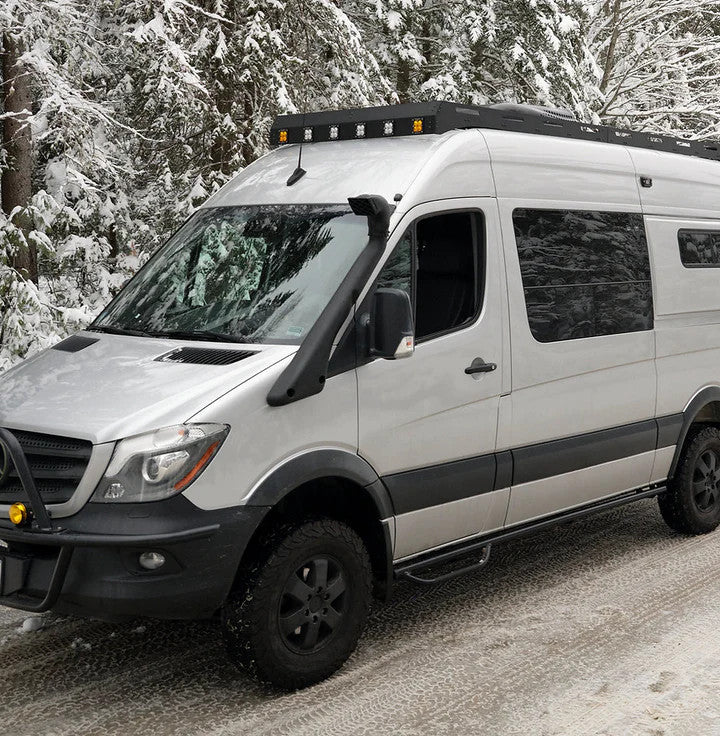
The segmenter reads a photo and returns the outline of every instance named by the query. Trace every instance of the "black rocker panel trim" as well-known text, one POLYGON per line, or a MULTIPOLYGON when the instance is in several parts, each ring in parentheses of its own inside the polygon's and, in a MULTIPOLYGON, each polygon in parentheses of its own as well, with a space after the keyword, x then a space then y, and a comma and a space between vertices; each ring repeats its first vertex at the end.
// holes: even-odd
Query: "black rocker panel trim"
POLYGON ((507 450, 496 454, 497 467, 495 483, 495 490, 509 487, 512 483, 513 469, 513 459, 511 451, 507 450))
POLYGON ((551 477, 638 454, 655 450, 657 441, 657 425, 654 419, 613 428, 521 448, 512 451, 514 461, 513 480, 514 485, 551 477))
POLYGON ((497 463, 494 453, 482 456, 403 472, 387 476, 383 479, 392 499, 396 515, 436 505, 448 503, 494 490, 497 463))
POLYGON ((661 417, 656 420, 658 425, 658 432, 657 449, 673 446, 678 444, 678 440, 683 426, 684 416, 681 412, 677 414, 661 417))
POLYGON ((382 477, 392 499, 396 514, 406 513, 506 488, 510 486, 550 477, 678 444, 683 415, 677 414, 556 440, 442 464, 415 469, 382 477))

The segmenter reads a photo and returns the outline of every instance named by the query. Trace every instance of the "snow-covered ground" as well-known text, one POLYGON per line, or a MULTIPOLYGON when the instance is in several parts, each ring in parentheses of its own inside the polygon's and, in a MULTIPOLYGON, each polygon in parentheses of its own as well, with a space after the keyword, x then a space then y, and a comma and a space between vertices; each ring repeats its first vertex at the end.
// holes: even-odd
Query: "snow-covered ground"
POLYGON ((121 625, 45 617, 42 629, 20 612, 0 608, 0 731, 8 736, 129 735, 323 734, 466 735, 552 734, 673 735, 720 735, 720 532, 696 539, 674 535, 663 525, 653 501, 647 501, 497 548, 486 570, 431 589, 402 585, 391 604, 376 609, 359 649, 345 668, 330 680, 300 693, 278 694, 237 674, 224 656, 216 623, 131 622, 121 625))

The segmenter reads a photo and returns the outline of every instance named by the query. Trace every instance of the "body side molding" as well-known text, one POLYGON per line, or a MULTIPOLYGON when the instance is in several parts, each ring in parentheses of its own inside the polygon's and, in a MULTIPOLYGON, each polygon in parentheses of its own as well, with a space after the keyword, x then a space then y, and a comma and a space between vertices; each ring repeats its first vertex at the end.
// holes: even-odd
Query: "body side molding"
POLYGON ((550 441, 512 450, 514 462, 513 485, 525 483, 579 470, 603 463, 655 450, 657 443, 657 420, 651 419, 608 429, 587 433, 571 437, 550 441))
POLYGON ((391 498, 396 514, 403 514, 499 490, 523 483, 556 476, 678 444, 683 415, 675 414, 563 438, 387 475, 382 478, 391 498))
POLYGON ((274 470, 260 482, 247 499, 246 504, 254 506, 271 506, 277 503, 294 489, 305 483, 322 478, 341 478, 355 483, 365 488, 373 500, 381 519, 390 518, 394 513, 392 502, 385 486, 373 469, 363 458, 351 452, 337 449, 326 448, 311 451, 295 456, 274 470))

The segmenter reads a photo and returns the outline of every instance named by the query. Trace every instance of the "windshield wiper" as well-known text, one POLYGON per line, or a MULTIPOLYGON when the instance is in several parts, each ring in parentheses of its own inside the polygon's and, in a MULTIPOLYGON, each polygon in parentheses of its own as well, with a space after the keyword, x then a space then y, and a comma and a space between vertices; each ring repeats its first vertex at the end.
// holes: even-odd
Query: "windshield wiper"
POLYGON ((84 329, 88 331, 95 331, 110 334, 148 337, 151 334, 145 331, 121 327, 114 325, 92 325, 84 329))
POLYGON ((236 336, 209 330, 170 330, 166 331, 154 331, 147 334, 153 337, 176 339, 203 340, 218 342, 226 342, 243 343, 245 340, 236 336))

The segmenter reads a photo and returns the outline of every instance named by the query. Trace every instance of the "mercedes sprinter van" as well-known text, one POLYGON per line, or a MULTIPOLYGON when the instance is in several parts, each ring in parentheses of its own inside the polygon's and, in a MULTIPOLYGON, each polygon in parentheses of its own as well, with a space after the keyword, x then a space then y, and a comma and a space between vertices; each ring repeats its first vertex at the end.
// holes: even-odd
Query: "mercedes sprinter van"
POLYGON ((476 107, 440 102, 279 117, 271 128, 272 151, 248 167, 205 203, 136 274, 89 327, 0 375, 0 605, 110 619, 126 617, 193 618, 220 614, 230 657, 265 680, 286 688, 304 687, 332 674, 350 655, 362 631, 373 597, 387 597, 398 577, 429 584, 485 565, 492 544, 595 511, 656 495, 668 526, 686 534, 710 532, 720 523, 720 152, 717 145, 588 125, 561 111, 508 105, 476 107))

